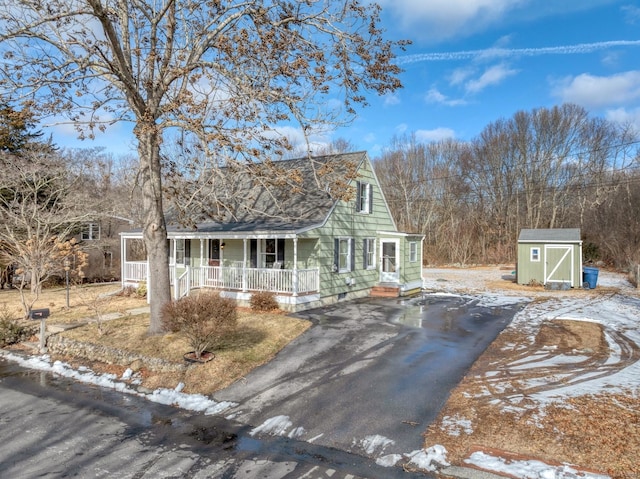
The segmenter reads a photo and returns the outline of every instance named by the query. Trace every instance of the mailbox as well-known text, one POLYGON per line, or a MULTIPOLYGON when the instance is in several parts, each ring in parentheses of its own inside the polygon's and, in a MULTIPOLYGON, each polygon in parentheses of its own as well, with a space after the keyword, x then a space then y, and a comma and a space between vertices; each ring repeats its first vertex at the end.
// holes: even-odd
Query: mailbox
POLYGON ((43 308, 45 309, 32 309, 29 314, 30 319, 37 320, 42 320, 48 318, 50 314, 50 310, 47 308, 43 308))

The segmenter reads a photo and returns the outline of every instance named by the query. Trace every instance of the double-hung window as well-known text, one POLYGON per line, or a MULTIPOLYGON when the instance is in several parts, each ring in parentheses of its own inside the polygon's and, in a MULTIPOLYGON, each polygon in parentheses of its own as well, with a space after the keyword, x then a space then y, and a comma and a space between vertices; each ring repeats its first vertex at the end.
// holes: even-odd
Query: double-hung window
POLYGON ((417 254, 417 242, 411 242, 409 243, 410 251, 410 257, 409 261, 413 263, 418 261, 417 254))
POLYGON ((376 265, 375 259, 376 247, 376 238, 364 238, 363 241, 363 269, 375 269, 376 265))
POLYGON ((358 182, 356 184, 357 191, 356 204, 356 211, 360 213, 367 214, 371 214, 373 209, 373 203, 372 186, 370 183, 358 182))
POLYGON ((334 238, 334 270, 339 273, 349 272, 354 270, 354 242, 353 238, 334 238))
POLYGON ((191 244, 189 239, 176 239, 174 243, 175 245, 175 263, 178 265, 189 265, 190 261, 190 248, 191 244))
POLYGON ((100 229, 99 224, 95 223, 90 223, 85 225, 81 233, 81 240, 100 240, 100 229))

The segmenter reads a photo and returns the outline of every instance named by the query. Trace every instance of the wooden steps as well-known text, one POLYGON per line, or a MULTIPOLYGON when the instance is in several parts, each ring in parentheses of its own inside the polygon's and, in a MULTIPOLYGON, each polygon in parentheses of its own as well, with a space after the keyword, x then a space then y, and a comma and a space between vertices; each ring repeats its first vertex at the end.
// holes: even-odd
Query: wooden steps
POLYGON ((400 296, 400 290, 399 286, 381 285, 376 285, 371 289, 370 296, 373 297, 383 297, 396 298, 400 296))

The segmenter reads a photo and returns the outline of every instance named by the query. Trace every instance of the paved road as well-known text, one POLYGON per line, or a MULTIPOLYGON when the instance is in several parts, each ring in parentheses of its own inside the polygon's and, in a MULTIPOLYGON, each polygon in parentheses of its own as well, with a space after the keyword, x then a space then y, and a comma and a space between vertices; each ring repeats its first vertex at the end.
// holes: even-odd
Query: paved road
POLYGON ((422 478, 426 476, 405 473, 400 470, 381 467, 366 458, 286 438, 270 438, 259 440, 249 436, 247 426, 223 418, 192 413, 146 401, 140 398, 78 383, 43 372, 26 371, 0 358, 0 478, 21 479, 41 477, 116 478, 147 479, 168 478, 247 479, 295 479, 422 478))
POLYGON ((452 388, 477 357, 509 321, 520 305, 495 308, 480 307, 474 299, 431 297, 418 301, 355 301, 305 313, 317 325, 281 352, 276 359, 214 397, 240 402, 238 407, 222 416, 207 416, 145 401, 140 398, 85 385, 41 372, 27 371, 0 360, 0 478, 61 477, 157 478, 166 477, 245 479, 264 478, 425 478, 422 474, 405 473, 400 467, 383 467, 375 461, 422 448, 421 433, 438 412, 452 388))
POLYGON ((282 351, 275 360, 251 373, 243 380, 216 394, 215 399, 235 402, 239 404, 231 413, 234 418, 252 426, 256 435, 279 434, 381 460, 394 460, 394 455, 404 455, 422 448, 422 433, 438 414, 449 394, 477 358, 511 320, 522 305, 517 303, 493 307, 479 306, 478 299, 430 295, 418 300, 396 301, 385 299, 347 302, 301 314, 317 325, 282 351))

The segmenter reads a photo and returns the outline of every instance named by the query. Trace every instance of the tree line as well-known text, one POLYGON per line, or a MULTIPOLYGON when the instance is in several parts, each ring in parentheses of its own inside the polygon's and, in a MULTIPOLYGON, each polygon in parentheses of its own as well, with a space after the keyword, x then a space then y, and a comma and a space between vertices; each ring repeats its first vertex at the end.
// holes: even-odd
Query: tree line
POLYGON ((389 146, 374 162, 377 174, 394 217, 400 229, 425 234, 425 262, 432 264, 506 263, 515 261, 518 234, 522 228, 581 228, 584 260, 605 263, 623 269, 640 262, 640 176, 639 133, 629 126, 590 116, 586 110, 574 104, 563 105, 518 112, 508 119, 501 119, 489 124, 471 141, 446 140, 430 143, 419 142, 414 135, 394 138, 389 146))

